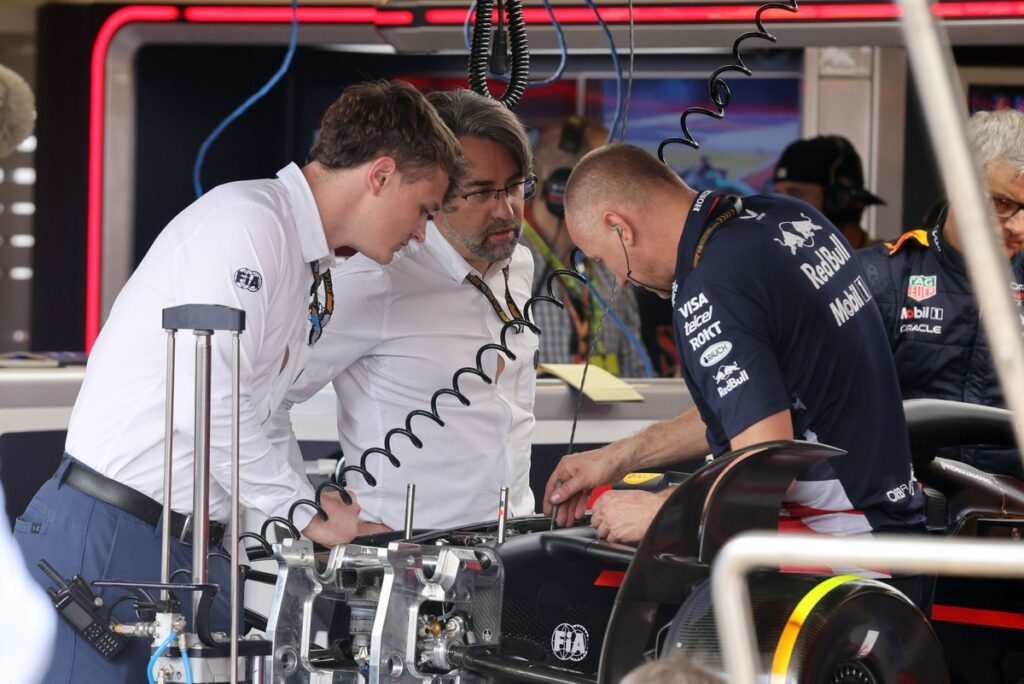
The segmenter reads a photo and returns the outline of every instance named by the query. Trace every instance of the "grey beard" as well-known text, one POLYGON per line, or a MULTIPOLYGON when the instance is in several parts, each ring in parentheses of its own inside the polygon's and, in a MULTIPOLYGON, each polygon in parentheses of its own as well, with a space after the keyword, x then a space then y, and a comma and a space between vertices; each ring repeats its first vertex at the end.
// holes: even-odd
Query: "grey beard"
POLYGON ((462 234, 450 226, 445 217, 440 224, 441 229, 448 238, 462 247, 474 257, 489 263, 509 259, 517 246, 522 233, 521 223, 517 221, 510 221, 490 226, 487 233, 481 237, 462 234), (510 229, 516 230, 516 238, 508 243, 491 247, 486 244, 486 238, 495 233, 510 229))

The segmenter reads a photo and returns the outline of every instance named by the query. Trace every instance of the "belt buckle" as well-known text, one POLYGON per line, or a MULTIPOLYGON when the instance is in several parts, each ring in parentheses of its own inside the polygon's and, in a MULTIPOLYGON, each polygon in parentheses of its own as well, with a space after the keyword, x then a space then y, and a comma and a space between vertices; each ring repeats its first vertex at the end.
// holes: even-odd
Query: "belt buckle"
POLYGON ((180 533, 178 536, 180 543, 186 546, 192 546, 192 533, 193 517, 192 513, 187 513, 180 533))

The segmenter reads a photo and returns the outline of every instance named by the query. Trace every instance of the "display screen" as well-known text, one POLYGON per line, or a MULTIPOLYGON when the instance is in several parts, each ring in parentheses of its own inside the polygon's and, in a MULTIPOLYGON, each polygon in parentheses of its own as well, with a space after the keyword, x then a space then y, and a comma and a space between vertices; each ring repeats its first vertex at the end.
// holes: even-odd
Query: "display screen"
POLYGON ((62 610, 65 616, 77 627, 83 630, 93 622, 92 617, 76 603, 70 601, 62 610))

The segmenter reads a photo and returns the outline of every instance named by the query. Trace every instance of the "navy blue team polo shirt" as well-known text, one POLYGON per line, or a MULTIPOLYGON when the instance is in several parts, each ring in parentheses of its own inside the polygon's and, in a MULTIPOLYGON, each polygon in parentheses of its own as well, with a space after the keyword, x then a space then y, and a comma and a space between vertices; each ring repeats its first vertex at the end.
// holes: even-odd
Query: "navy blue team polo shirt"
POLYGON ((725 196, 708 190, 697 197, 688 215, 679 246, 673 289, 673 319, 685 381, 705 423, 709 444, 716 455, 728 451, 730 439, 766 417, 790 409, 795 438, 836 446, 848 453, 810 467, 787 494, 780 520, 784 528, 843 535, 882 531, 924 531, 923 500, 912 475, 910 451, 897 376, 881 318, 851 247, 826 218, 804 202, 777 195, 744 197, 739 213, 708 236, 696 268, 693 259, 709 216, 725 196))

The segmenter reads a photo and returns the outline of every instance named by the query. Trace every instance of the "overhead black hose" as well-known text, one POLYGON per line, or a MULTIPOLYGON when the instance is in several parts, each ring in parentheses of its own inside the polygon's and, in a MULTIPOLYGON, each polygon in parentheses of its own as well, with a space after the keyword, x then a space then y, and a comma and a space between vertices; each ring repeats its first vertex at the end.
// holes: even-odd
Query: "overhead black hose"
POLYGON ((708 96, 715 108, 696 106, 686 108, 680 116, 680 126, 683 136, 667 138, 661 142, 658 148, 658 159, 664 162, 664 148, 671 144, 683 144, 698 150, 700 145, 689 131, 687 119, 691 114, 699 114, 717 119, 723 119, 731 98, 731 90, 721 75, 730 72, 736 72, 749 77, 753 72, 748 68, 742 58, 740 51, 741 44, 748 39, 762 39, 773 43, 777 42, 777 37, 769 32, 764 26, 762 15, 766 10, 779 9, 793 13, 798 11, 798 0, 788 0, 784 2, 772 1, 761 5, 755 13, 756 30, 744 33, 735 40, 733 46, 733 62, 718 68, 707 78, 708 96))
POLYGON ((513 109, 523 97, 527 86, 529 71, 529 52, 526 27, 523 11, 522 0, 507 0, 509 42, 512 56, 511 71, 509 81, 504 92, 499 98, 495 98, 490 92, 487 82, 488 66, 493 35, 493 15, 495 7, 495 0, 478 0, 467 74, 470 89, 483 96, 498 100, 509 109, 513 109))

